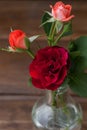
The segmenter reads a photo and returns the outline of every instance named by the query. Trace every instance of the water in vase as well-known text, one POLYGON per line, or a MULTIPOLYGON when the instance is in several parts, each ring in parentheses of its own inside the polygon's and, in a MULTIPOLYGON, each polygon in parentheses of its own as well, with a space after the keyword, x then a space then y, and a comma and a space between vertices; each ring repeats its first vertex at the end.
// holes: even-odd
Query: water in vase
POLYGON ((81 114, 77 108, 72 104, 67 104, 67 108, 66 109, 62 108, 57 109, 53 108, 46 104, 41 105, 40 107, 34 108, 36 109, 34 114, 34 111, 32 112, 33 116, 33 120, 35 124, 38 129, 39 130, 81 130, 81 114))

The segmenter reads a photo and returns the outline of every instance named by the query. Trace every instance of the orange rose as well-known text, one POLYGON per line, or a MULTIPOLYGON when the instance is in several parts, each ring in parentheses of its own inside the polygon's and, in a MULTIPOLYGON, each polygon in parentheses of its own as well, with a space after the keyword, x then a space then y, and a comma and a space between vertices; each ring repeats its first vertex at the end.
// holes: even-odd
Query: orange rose
POLYGON ((19 30, 16 30, 12 31, 9 35, 9 41, 10 45, 13 49, 17 48, 26 49, 26 45, 25 44, 24 39, 26 36, 26 35, 23 31, 19 30))
POLYGON ((52 9, 52 17, 53 15, 54 19, 57 19, 59 21, 66 22, 70 20, 74 17, 74 15, 70 15, 71 13, 72 6, 70 5, 66 5, 62 2, 61 1, 57 2, 53 7, 52 5, 50 6, 52 9))

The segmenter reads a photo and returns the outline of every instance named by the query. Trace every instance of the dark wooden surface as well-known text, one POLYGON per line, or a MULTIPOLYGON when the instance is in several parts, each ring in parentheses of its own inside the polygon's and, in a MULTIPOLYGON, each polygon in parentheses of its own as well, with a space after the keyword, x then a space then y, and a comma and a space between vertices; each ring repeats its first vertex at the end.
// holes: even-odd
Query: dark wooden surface
MULTIPOLYGON (((35 102, 39 97, 43 95, 44 92, 40 90, 33 87, 28 87, 27 83, 29 74, 28 73, 28 67, 32 59, 28 56, 25 54, 13 54, 4 52, 0 52, 0 130, 35 130, 35 129, 32 123, 31 117, 31 113, 32 107, 35 102)), ((44 10, 50 10, 49 5, 55 3, 56 0, 32 0, 34 1, 26 0, 1 0, 0 3, 0 47, 4 47, 8 46, 8 35, 10 31, 10 26, 14 29, 21 29, 25 32, 26 32, 27 36, 31 36, 35 34, 40 34, 38 33, 44 34, 43 30, 39 26, 41 22, 41 17, 43 13, 44 10)), ((63 38, 62 42, 61 40, 61 45, 66 46, 68 41, 73 38, 75 38, 81 35, 87 35, 87 2, 86 0, 82 0, 76 1, 77 0, 69 1, 71 0, 66 0, 66 3, 68 3, 72 4, 73 8, 73 14, 75 14, 75 17, 73 21, 73 30, 75 33, 71 36, 67 38, 63 38)), ((75 95, 71 92, 70 94, 82 105, 84 118, 83 119, 83 125, 82 130, 87 130, 87 99, 82 98, 75 95)), ((36 51, 36 44, 38 44, 42 46, 45 42, 45 38, 43 37, 35 42, 32 48, 36 51)))

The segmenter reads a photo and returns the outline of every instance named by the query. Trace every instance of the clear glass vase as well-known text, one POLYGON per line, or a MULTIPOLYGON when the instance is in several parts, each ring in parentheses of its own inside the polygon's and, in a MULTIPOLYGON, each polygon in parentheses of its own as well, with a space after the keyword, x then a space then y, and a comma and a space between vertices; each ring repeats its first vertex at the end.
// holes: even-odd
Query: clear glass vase
POLYGON ((38 101, 35 104, 32 110, 32 118, 34 123, 38 130, 81 130, 82 120, 82 110, 80 104, 77 104, 69 94, 68 91, 68 86, 63 87, 61 86, 58 90, 54 91, 48 90, 46 90, 46 95, 38 101))

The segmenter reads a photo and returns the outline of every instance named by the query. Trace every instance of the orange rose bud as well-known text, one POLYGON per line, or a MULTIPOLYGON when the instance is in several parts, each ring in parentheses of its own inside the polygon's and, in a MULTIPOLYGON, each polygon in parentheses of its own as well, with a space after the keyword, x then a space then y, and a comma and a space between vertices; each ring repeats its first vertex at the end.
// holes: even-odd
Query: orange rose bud
POLYGON ((19 30, 16 30, 12 31, 9 35, 9 41, 10 45, 13 49, 18 48, 22 49, 26 49, 26 47, 24 39, 26 36, 26 35, 23 31, 19 30))

